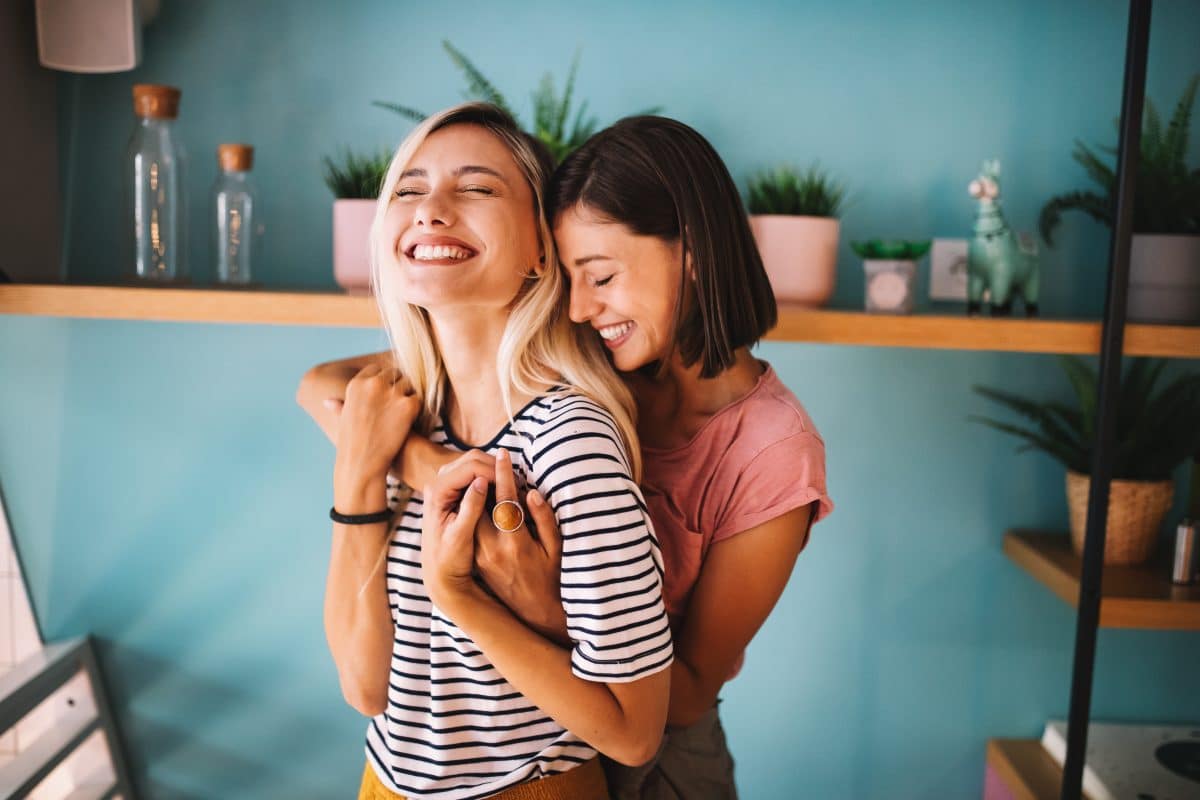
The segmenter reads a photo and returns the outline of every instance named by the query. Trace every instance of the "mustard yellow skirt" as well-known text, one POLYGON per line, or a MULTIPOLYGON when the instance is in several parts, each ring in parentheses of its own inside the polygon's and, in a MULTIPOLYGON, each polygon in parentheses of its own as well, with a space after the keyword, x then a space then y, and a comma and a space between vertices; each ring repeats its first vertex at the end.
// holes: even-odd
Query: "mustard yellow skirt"
MULTIPOLYGON (((493 796, 493 800, 609 800, 604 772, 598 758, 593 758, 570 771, 516 785, 493 796)), ((403 796, 393 792, 380 781, 371 764, 367 762, 357 800, 406 800, 403 796)))

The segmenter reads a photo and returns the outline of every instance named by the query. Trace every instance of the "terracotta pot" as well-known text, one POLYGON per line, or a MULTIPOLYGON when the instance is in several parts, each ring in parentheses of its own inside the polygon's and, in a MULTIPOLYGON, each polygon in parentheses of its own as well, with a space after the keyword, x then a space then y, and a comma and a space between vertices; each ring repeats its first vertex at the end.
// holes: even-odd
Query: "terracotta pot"
POLYGON ((1155 323, 1200 324, 1200 235, 1135 234, 1132 239, 1127 308, 1128 319, 1134 322, 1155 323))
POLYGON ((370 294, 369 233, 375 211, 376 203, 375 199, 336 199, 333 205, 333 270, 336 283, 352 294, 370 294))
MULTIPOLYGON (((1128 565, 1145 563, 1152 555, 1161 530, 1163 521, 1172 504, 1175 484, 1172 480, 1153 482, 1145 481, 1111 480, 1104 557, 1105 565, 1128 565)), ((1066 481, 1072 545, 1077 554, 1082 553, 1085 534, 1090 476, 1068 471, 1066 481)))
POLYGON ((750 219, 751 228, 777 301, 822 307, 830 300, 836 284, 836 276, 839 221, 833 218, 777 215, 752 215, 750 219))

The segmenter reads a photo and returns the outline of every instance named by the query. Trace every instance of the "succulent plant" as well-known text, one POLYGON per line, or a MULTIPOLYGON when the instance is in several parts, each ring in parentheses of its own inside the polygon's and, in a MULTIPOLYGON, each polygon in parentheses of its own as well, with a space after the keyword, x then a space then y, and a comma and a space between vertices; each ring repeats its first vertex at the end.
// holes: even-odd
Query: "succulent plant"
POLYGON ((392 156, 385 152, 375 155, 361 156, 347 149, 338 162, 327 156, 322 159, 324 181, 337 199, 373 199, 377 197, 392 156))
POLYGON ((922 257, 929 251, 932 243, 928 240, 911 241, 905 240, 874 240, 852 241, 850 245, 853 251, 859 256, 864 259, 905 260, 916 260, 922 257))
POLYGON ((840 214, 845 197, 845 188, 832 180, 817 164, 799 172, 788 165, 759 173, 748 181, 747 206, 750 214, 765 214, 824 217, 836 217, 840 214))

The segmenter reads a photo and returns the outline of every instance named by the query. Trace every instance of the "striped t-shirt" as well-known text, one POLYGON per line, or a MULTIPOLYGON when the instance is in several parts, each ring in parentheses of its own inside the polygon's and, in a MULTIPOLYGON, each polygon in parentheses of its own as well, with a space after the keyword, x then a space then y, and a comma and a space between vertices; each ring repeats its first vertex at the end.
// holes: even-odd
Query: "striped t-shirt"
MULTIPOLYGON (((367 726, 367 758, 384 784, 406 797, 451 800, 486 797, 523 782, 567 771, 595 756, 596 750, 555 722, 509 684, 474 643, 429 600, 420 572, 422 498, 414 493, 398 521, 389 547, 386 584, 395 625, 387 708, 367 726)), ((663 567, 659 546, 611 416, 596 402, 563 389, 532 400, 483 450, 493 454, 504 448, 510 452, 519 483, 539 490, 554 511, 562 533, 562 601, 573 643, 571 661, 574 675, 591 681, 613 683, 634 681, 667 667, 674 656, 662 596, 663 567)), ((439 422, 430 437, 436 443, 462 450, 470 450, 439 422)), ((389 485, 389 506, 398 509, 398 487, 389 485)))

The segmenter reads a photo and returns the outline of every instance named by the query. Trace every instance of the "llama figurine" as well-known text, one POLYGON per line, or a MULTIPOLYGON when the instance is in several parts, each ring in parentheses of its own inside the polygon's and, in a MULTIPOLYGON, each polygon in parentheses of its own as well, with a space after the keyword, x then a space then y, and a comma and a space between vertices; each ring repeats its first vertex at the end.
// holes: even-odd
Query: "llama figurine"
POLYGON ((1011 315, 1013 296, 1020 295, 1027 316, 1036 316, 1038 307, 1039 269, 1035 242, 1019 244, 1003 217, 999 203, 999 160, 984 161, 979 177, 969 183, 969 194, 980 201, 974 227, 974 237, 969 241, 967 262, 968 280, 968 315, 980 313, 985 290, 989 293, 989 303, 993 317, 1011 315))

